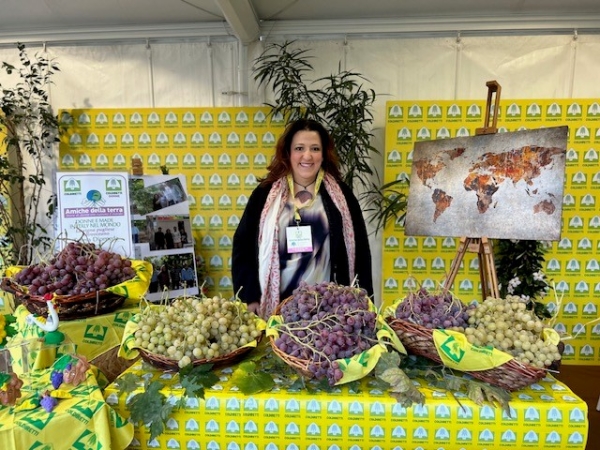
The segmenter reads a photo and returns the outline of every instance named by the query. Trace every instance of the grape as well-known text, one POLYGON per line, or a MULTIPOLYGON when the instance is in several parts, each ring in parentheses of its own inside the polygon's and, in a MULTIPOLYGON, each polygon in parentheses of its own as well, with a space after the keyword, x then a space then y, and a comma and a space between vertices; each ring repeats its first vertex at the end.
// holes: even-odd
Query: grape
POLYGON ((512 355, 516 360, 540 368, 548 367, 556 360, 561 358, 557 345, 544 341, 542 334, 544 327, 543 322, 533 314, 527 310, 527 306, 521 297, 508 295, 505 299, 489 298, 469 311, 469 328, 464 330, 470 343, 480 346, 491 345, 512 355))
POLYGON ((48 394, 49 395, 43 394, 40 400, 40 404, 47 412, 51 412, 57 404, 58 402, 56 398, 52 397, 48 394))
POLYGON ((254 340, 260 335, 260 330, 256 329, 257 315, 248 311, 240 301, 230 301, 219 296, 209 297, 181 297, 173 300, 171 304, 159 309, 148 308, 141 313, 138 328, 135 333, 136 345, 153 353, 165 356, 176 361, 180 369, 199 360, 210 360, 230 353, 254 340))
POLYGON ((410 293, 399 303, 395 313, 396 318, 414 323, 430 329, 437 328, 450 329, 462 332, 467 325, 468 315, 466 312, 474 307, 465 305, 449 293, 433 293, 429 292, 424 288, 420 288, 418 291, 410 293))
POLYGON ((63 372, 61 371, 53 371, 50 377, 51 383, 54 389, 58 389, 63 382, 63 372))
POLYGON ((274 343, 280 351, 294 357, 308 361, 307 368, 316 379, 327 379, 330 385, 337 383, 344 375, 335 361, 342 358, 349 358, 373 346, 376 341, 376 313, 369 310, 369 299, 364 289, 339 285, 331 282, 322 282, 312 286, 303 281, 294 291, 292 297, 282 304, 280 310, 284 323, 278 326, 280 336, 274 343))
POLYGON ((15 282, 23 286, 29 286, 29 293, 33 295, 43 295, 47 293, 54 293, 58 295, 74 295, 106 289, 107 287, 116 285, 135 277, 135 272, 131 267, 131 261, 123 258, 118 254, 97 248, 94 243, 69 242, 65 248, 47 261, 24 268, 15 275, 15 282), (108 259, 113 267, 111 276, 108 275, 108 259))

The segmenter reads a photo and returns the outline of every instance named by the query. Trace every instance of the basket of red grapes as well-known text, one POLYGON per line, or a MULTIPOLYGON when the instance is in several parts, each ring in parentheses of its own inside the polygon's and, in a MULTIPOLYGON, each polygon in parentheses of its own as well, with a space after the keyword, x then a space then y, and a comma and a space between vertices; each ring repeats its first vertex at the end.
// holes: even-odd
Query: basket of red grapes
POLYGON ((344 373, 339 362, 368 350, 378 343, 377 334, 377 315, 365 290, 358 287, 345 286, 330 282, 323 282, 313 285, 302 282, 292 295, 281 303, 275 312, 276 321, 270 320, 269 325, 276 333, 269 333, 271 345, 275 354, 302 375, 309 378, 326 379, 331 386, 343 382, 344 373))
POLYGON ((429 292, 426 288, 422 288, 409 293, 395 308, 393 315, 388 315, 385 319, 395 332, 407 350, 411 353, 423 356, 440 362, 432 337, 432 329, 449 329, 462 332, 468 325, 469 316, 468 311, 471 307, 464 304, 448 292, 429 292))
POLYGON ((0 283, 1 289, 14 295, 17 302, 21 303, 32 313, 47 316, 47 301, 53 299, 60 320, 73 320, 107 313, 116 309, 124 303, 127 298, 108 289, 135 278, 136 273, 131 260, 111 251, 99 248, 93 243, 86 243, 71 241, 59 252, 46 261, 24 267, 11 277, 4 277, 0 283))
POLYGON ((438 363, 444 364, 434 343, 433 334, 436 329, 452 330, 464 334, 467 344, 475 348, 492 348, 502 354, 502 361, 506 361, 493 367, 467 372, 470 376, 507 390, 512 391, 525 387, 543 378, 550 367, 561 358, 558 348, 558 335, 527 309, 527 304, 522 298, 515 296, 496 298, 489 297, 480 303, 465 305, 448 292, 429 292, 423 287, 410 293, 392 308, 393 313, 387 315, 386 320, 405 347, 408 353, 423 356, 438 363))

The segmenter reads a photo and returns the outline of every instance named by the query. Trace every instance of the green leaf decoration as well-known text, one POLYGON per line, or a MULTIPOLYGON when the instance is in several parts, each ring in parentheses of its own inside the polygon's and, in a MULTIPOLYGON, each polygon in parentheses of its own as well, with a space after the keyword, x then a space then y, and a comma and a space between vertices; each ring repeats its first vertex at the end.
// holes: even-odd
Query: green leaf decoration
POLYGON ((256 363, 252 361, 240 363, 231 376, 231 380, 245 395, 249 395, 269 390, 273 388, 275 384, 273 378, 267 373, 256 370, 256 363))
POLYGON ((123 377, 119 378, 118 382, 119 390, 118 395, 119 397, 124 393, 128 394, 136 390, 139 386, 140 381, 142 381, 142 378, 132 373, 126 373, 123 377))
POLYGON ((179 375, 182 387, 185 389, 185 395, 188 397, 198 397, 204 399, 204 389, 209 388, 216 384, 219 380, 218 376, 211 371, 213 364, 203 364, 195 366, 191 365, 186 366, 180 370, 179 375))
POLYGON ((130 412, 130 418, 133 423, 138 425, 143 424, 150 426, 150 441, 162 434, 165 428, 165 423, 175 406, 166 402, 166 397, 159 391, 165 386, 156 380, 145 385, 145 389, 143 393, 139 393, 133 396, 128 402, 127 407, 130 412))

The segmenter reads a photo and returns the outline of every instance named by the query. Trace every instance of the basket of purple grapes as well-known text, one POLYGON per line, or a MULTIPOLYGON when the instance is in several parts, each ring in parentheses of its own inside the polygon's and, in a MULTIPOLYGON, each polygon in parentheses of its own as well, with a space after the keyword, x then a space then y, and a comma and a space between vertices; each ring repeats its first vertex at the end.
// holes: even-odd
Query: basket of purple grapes
POLYGON ((382 352, 387 351, 385 345, 379 343, 377 335, 378 327, 377 311, 364 289, 327 282, 312 285, 302 282, 292 295, 279 305, 274 315, 269 318, 266 333, 275 354, 299 373, 307 378, 326 379, 331 386, 348 382, 364 377, 372 370, 382 352), (361 358, 362 352, 369 352, 369 358, 361 358), (364 365, 365 360, 369 360, 369 365, 364 365))
POLYGON ((392 308, 392 313, 387 315, 386 320, 398 337, 409 353, 420 355, 441 362, 432 337, 432 329, 448 329, 462 332, 468 325, 469 314, 468 309, 472 307, 464 304, 450 293, 442 291, 438 292, 430 292, 425 288, 421 288, 410 293, 392 308))
MULTIPOLYGON (((385 320, 395 332, 409 354, 419 355, 441 364, 446 364, 438 351, 434 339, 434 330, 450 330, 466 335, 475 333, 470 319, 476 312, 478 305, 465 305, 448 292, 443 291, 434 293, 421 288, 411 293, 388 309, 385 320)), ((498 352, 504 362, 494 366, 476 370, 464 371, 473 377, 510 391, 516 390, 532 384, 545 376, 545 369, 533 366, 513 358, 506 352, 505 348, 491 350, 493 347, 480 347, 481 357, 491 351, 498 352)), ((492 318, 488 321, 494 322, 492 318)))
MULTIPOLYGON (((47 302, 53 300, 60 320, 74 320, 107 313, 120 307, 128 297, 130 289, 120 287, 127 282, 136 282, 136 291, 146 293, 150 276, 140 276, 133 261, 113 252, 99 248, 94 243, 72 242, 68 243, 60 252, 43 262, 23 267, 9 267, 6 274, 12 274, 0 280, 0 289, 14 295, 16 302, 24 305, 31 313, 46 316, 48 312, 47 302)), ((146 265, 142 263, 143 271, 145 271, 146 265)))

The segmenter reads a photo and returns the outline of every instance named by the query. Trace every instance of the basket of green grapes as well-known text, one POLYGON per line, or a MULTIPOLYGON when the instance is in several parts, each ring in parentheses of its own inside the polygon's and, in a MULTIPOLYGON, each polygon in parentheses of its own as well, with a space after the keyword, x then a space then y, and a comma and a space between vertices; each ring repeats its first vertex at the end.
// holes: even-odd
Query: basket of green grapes
POLYGON ((246 304, 238 300, 228 300, 217 295, 212 297, 198 296, 184 296, 176 298, 169 304, 148 305, 130 321, 132 326, 126 328, 121 348, 126 348, 125 354, 138 351, 142 359, 153 366, 167 370, 177 370, 191 364, 195 366, 202 364, 224 365, 233 362, 246 353, 255 348, 262 338, 265 322, 252 312, 248 311, 246 304))
POLYGON ((466 306, 449 292, 429 292, 423 288, 412 292, 388 309, 386 320, 409 353, 423 356, 451 368, 463 371, 473 377, 510 391, 521 389, 544 378, 550 366, 561 358, 558 348, 559 338, 557 333, 541 321, 532 311, 528 310, 526 302, 518 296, 508 296, 504 299, 490 297, 481 303, 466 306))
POLYGON ((138 301, 148 288, 150 277, 150 273, 146 263, 125 258, 120 254, 98 247, 93 243, 70 241, 61 251, 42 262, 23 267, 15 266, 7 268, 7 276, 0 281, 0 289, 11 294, 32 313, 47 316, 47 302, 52 299, 60 320, 74 320, 107 313, 119 308, 135 292, 139 293, 138 301), (126 282, 128 287, 121 288, 126 282))

